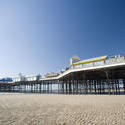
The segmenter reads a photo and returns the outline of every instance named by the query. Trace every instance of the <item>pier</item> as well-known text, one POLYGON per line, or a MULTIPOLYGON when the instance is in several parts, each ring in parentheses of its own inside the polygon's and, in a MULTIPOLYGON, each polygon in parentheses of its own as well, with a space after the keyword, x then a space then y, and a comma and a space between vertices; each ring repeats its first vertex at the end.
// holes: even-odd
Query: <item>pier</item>
POLYGON ((37 79, 39 80, 27 81, 7 82, 0 83, 0 92, 10 92, 29 93, 43 93, 67 94, 125 94, 125 60, 124 56, 111 57, 107 59, 107 57, 103 56, 104 57, 95 58, 87 60, 80 61, 73 63, 71 63, 70 68, 59 75, 55 77, 43 78, 37 79), (98 66, 97 64, 98 61, 98 66))

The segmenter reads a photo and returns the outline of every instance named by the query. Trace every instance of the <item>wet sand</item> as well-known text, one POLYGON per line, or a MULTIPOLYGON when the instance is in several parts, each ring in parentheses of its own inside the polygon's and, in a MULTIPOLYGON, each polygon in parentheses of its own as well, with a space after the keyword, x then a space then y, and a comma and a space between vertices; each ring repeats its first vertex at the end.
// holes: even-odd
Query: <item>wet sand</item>
POLYGON ((123 95, 62 95, 32 94, 0 94, 0 125, 125 125, 125 96, 123 95))

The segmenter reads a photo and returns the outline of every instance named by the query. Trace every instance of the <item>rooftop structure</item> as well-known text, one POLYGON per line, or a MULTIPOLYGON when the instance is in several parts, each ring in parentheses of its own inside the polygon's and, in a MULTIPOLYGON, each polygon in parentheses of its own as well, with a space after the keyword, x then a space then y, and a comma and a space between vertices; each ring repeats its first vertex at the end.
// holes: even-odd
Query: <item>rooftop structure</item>
POLYGON ((77 62, 80 61, 80 57, 76 56, 74 56, 70 58, 70 65, 72 65, 77 62))
POLYGON ((48 73, 44 75, 46 79, 47 78, 56 77, 60 74, 52 72, 50 73, 48 73))
POLYGON ((29 75, 25 76, 20 73, 17 77, 12 78, 13 82, 27 81, 36 81, 40 79, 41 77, 41 75, 40 74, 36 75, 29 75))
POLYGON ((0 82, 12 82, 12 78, 8 77, 6 78, 2 78, 1 77, 0 82))

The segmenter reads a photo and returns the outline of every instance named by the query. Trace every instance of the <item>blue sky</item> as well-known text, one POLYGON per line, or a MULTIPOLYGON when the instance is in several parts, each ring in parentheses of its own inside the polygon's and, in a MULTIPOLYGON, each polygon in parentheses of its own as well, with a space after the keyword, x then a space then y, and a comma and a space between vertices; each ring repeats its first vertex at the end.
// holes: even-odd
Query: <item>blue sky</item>
POLYGON ((20 72, 25 75, 42 73, 42 75, 46 73, 51 71, 58 72, 59 69, 69 66, 69 58, 73 55, 77 55, 84 59, 99 56, 107 55, 124 54, 125 52, 125 0, 0 0, 0 64, 0 77, 12 76, 16 76, 20 72))

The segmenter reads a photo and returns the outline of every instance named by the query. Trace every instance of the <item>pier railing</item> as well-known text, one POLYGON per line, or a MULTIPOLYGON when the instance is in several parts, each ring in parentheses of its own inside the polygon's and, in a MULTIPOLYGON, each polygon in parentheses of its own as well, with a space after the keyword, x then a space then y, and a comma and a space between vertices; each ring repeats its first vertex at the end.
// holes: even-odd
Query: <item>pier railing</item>
POLYGON ((110 57, 102 61, 96 62, 92 62, 84 64, 75 65, 69 68, 71 69, 68 70, 72 69, 76 69, 87 68, 99 66, 111 65, 114 64, 125 63, 125 56, 113 56, 115 57, 110 57))

